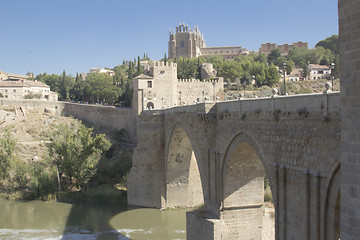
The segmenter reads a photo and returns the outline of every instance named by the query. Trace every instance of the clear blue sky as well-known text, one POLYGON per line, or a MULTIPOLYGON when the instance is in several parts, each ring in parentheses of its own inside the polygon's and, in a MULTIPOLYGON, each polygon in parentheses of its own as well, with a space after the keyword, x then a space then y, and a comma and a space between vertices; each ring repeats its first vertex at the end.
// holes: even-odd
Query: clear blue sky
POLYGON ((284 0, 212 0, 205 1, 187 0, 176 1, 144 0, 96 0, 0 0, 0 70, 11 73, 26 74, 29 70, 37 74, 45 72, 60 74, 64 68, 68 73, 74 74, 88 71, 91 67, 113 67, 119 64, 124 60, 130 60, 146 52, 152 60, 160 60, 167 51, 170 28, 175 28, 181 21, 191 26, 197 25, 203 34, 208 47, 223 46, 241 46, 250 50, 258 51, 261 43, 271 42, 279 44, 301 41, 307 41, 311 48, 319 41, 338 32, 337 0, 304 0, 300 1, 284 0))

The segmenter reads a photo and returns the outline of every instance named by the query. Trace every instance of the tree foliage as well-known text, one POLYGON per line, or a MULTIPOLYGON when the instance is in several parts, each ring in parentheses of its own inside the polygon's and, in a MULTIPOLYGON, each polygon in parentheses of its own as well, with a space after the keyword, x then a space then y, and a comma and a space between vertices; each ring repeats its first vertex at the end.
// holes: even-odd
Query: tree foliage
POLYGON ((97 170, 97 164, 102 154, 110 148, 110 143, 103 134, 92 136, 92 129, 86 127, 78 121, 70 125, 63 124, 59 125, 53 133, 49 147, 50 156, 52 156, 58 172, 59 188, 61 187, 61 180, 64 175, 68 178, 70 183, 79 187, 80 186, 84 189, 85 184, 93 177, 97 170))
POLYGON ((31 92, 27 93, 25 96, 24 94, 24 99, 39 99, 43 96, 42 95, 41 93, 36 93, 31 92))
POLYGON ((317 47, 322 47, 326 49, 328 49, 336 55, 339 55, 339 35, 334 34, 334 35, 331 36, 326 38, 326 39, 320 41, 314 46, 317 47))
POLYGON ((255 78, 255 84, 259 87, 266 85, 271 86, 275 83, 280 80, 280 75, 275 73, 277 70, 276 66, 272 64, 268 65, 266 57, 262 54, 259 55, 253 54, 241 55, 236 57, 233 61, 229 60, 224 60, 223 57, 217 55, 190 59, 181 57, 175 60, 177 62, 178 70, 178 78, 183 79, 200 78, 200 68, 201 64, 207 62, 212 63, 214 68, 217 72, 217 76, 224 78, 225 82, 233 82, 237 79, 240 79, 241 83, 249 85, 252 79, 255 78))
POLYGON ((13 157, 13 153, 16 145, 16 143, 15 139, 11 136, 10 131, 10 129, 5 129, 5 131, 3 135, 0 139, 0 177, 4 179, 4 178, 8 177, 8 173, 10 166, 11 161, 13 157))
POLYGON ((85 96, 90 100, 94 102, 100 102, 104 103, 104 102, 113 104, 117 99, 119 97, 120 91, 114 84, 113 79, 112 77, 106 74, 100 73, 92 73, 90 74, 89 74, 86 80, 85 92, 85 96))
POLYGON ((141 59, 138 56, 137 67, 135 70, 135 63, 131 61, 127 63, 124 61, 122 65, 115 66, 112 70, 116 73, 113 77, 105 73, 95 73, 87 74, 87 77, 84 77, 80 74, 76 74, 76 77, 72 77, 71 75, 67 75, 65 71, 60 75, 54 74, 49 75, 45 73, 37 75, 35 79, 45 83, 50 86, 51 91, 57 92, 59 95, 59 100, 66 101, 72 100, 75 101, 81 101, 93 103, 101 103, 109 105, 114 105, 117 103, 121 103, 126 106, 131 106, 132 95, 131 82, 133 78, 141 74, 144 69, 140 64, 141 59))

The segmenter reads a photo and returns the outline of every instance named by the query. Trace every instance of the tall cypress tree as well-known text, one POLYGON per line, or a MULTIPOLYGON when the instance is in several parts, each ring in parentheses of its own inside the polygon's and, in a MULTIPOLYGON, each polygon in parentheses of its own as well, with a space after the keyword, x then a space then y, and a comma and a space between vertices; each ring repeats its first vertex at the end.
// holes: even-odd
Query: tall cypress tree
POLYGON ((142 71, 141 70, 140 60, 140 56, 138 56, 137 69, 137 76, 141 75, 142 71))
POLYGON ((129 62, 128 75, 128 81, 131 81, 134 75, 134 65, 132 61, 129 62))

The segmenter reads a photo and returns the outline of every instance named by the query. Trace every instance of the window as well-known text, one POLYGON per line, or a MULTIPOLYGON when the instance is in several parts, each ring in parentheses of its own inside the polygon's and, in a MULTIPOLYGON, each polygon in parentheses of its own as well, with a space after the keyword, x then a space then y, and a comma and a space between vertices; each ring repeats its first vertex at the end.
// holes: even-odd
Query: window
POLYGON ((318 71, 318 74, 324 74, 324 71, 318 71))
POLYGON ((13 92, 16 92, 16 89, 14 89, 13 92))
POLYGON ((146 109, 147 108, 149 110, 154 109, 154 104, 152 102, 148 102, 147 105, 146 109))
POLYGON ((185 46, 184 41, 181 41, 180 44, 180 48, 184 48, 185 46))
POLYGON ((8 92, 7 88, 6 90, 5 88, 5 92, 8 92))
POLYGON ((148 81, 147 83, 147 87, 150 88, 152 88, 152 81, 148 81))

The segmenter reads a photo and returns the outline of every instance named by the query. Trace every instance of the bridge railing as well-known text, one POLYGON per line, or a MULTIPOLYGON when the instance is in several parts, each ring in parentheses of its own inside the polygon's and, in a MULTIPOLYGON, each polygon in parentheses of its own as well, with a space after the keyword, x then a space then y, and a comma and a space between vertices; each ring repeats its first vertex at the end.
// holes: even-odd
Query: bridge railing
POLYGON ((285 96, 279 96, 267 98, 245 99, 222 102, 213 102, 209 101, 193 105, 181 106, 159 110, 146 110, 141 114, 148 115, 173 114, 176 113, 197 113, 220 112, 262 112, 285 111, 298 111, 302 109, 308 112, 340 112, 340 92, 333 92, 326 94, 308 94, 285 96))
POLYGON ((250 99, 238 100, 234 101, 222 102, 217 103, 216 105, 217 112, 233 112, 240 111, 245 112, 258 111, 269 112, 281 110, 282 111, 297 111, 300 109, 306 109, 307 112, 320 112, 329 111, 327 112, 339 111, 340 107, 340 92, 334 92, 327 94, 308 94, 285 96, 278 96, 270 98, 250 99))

